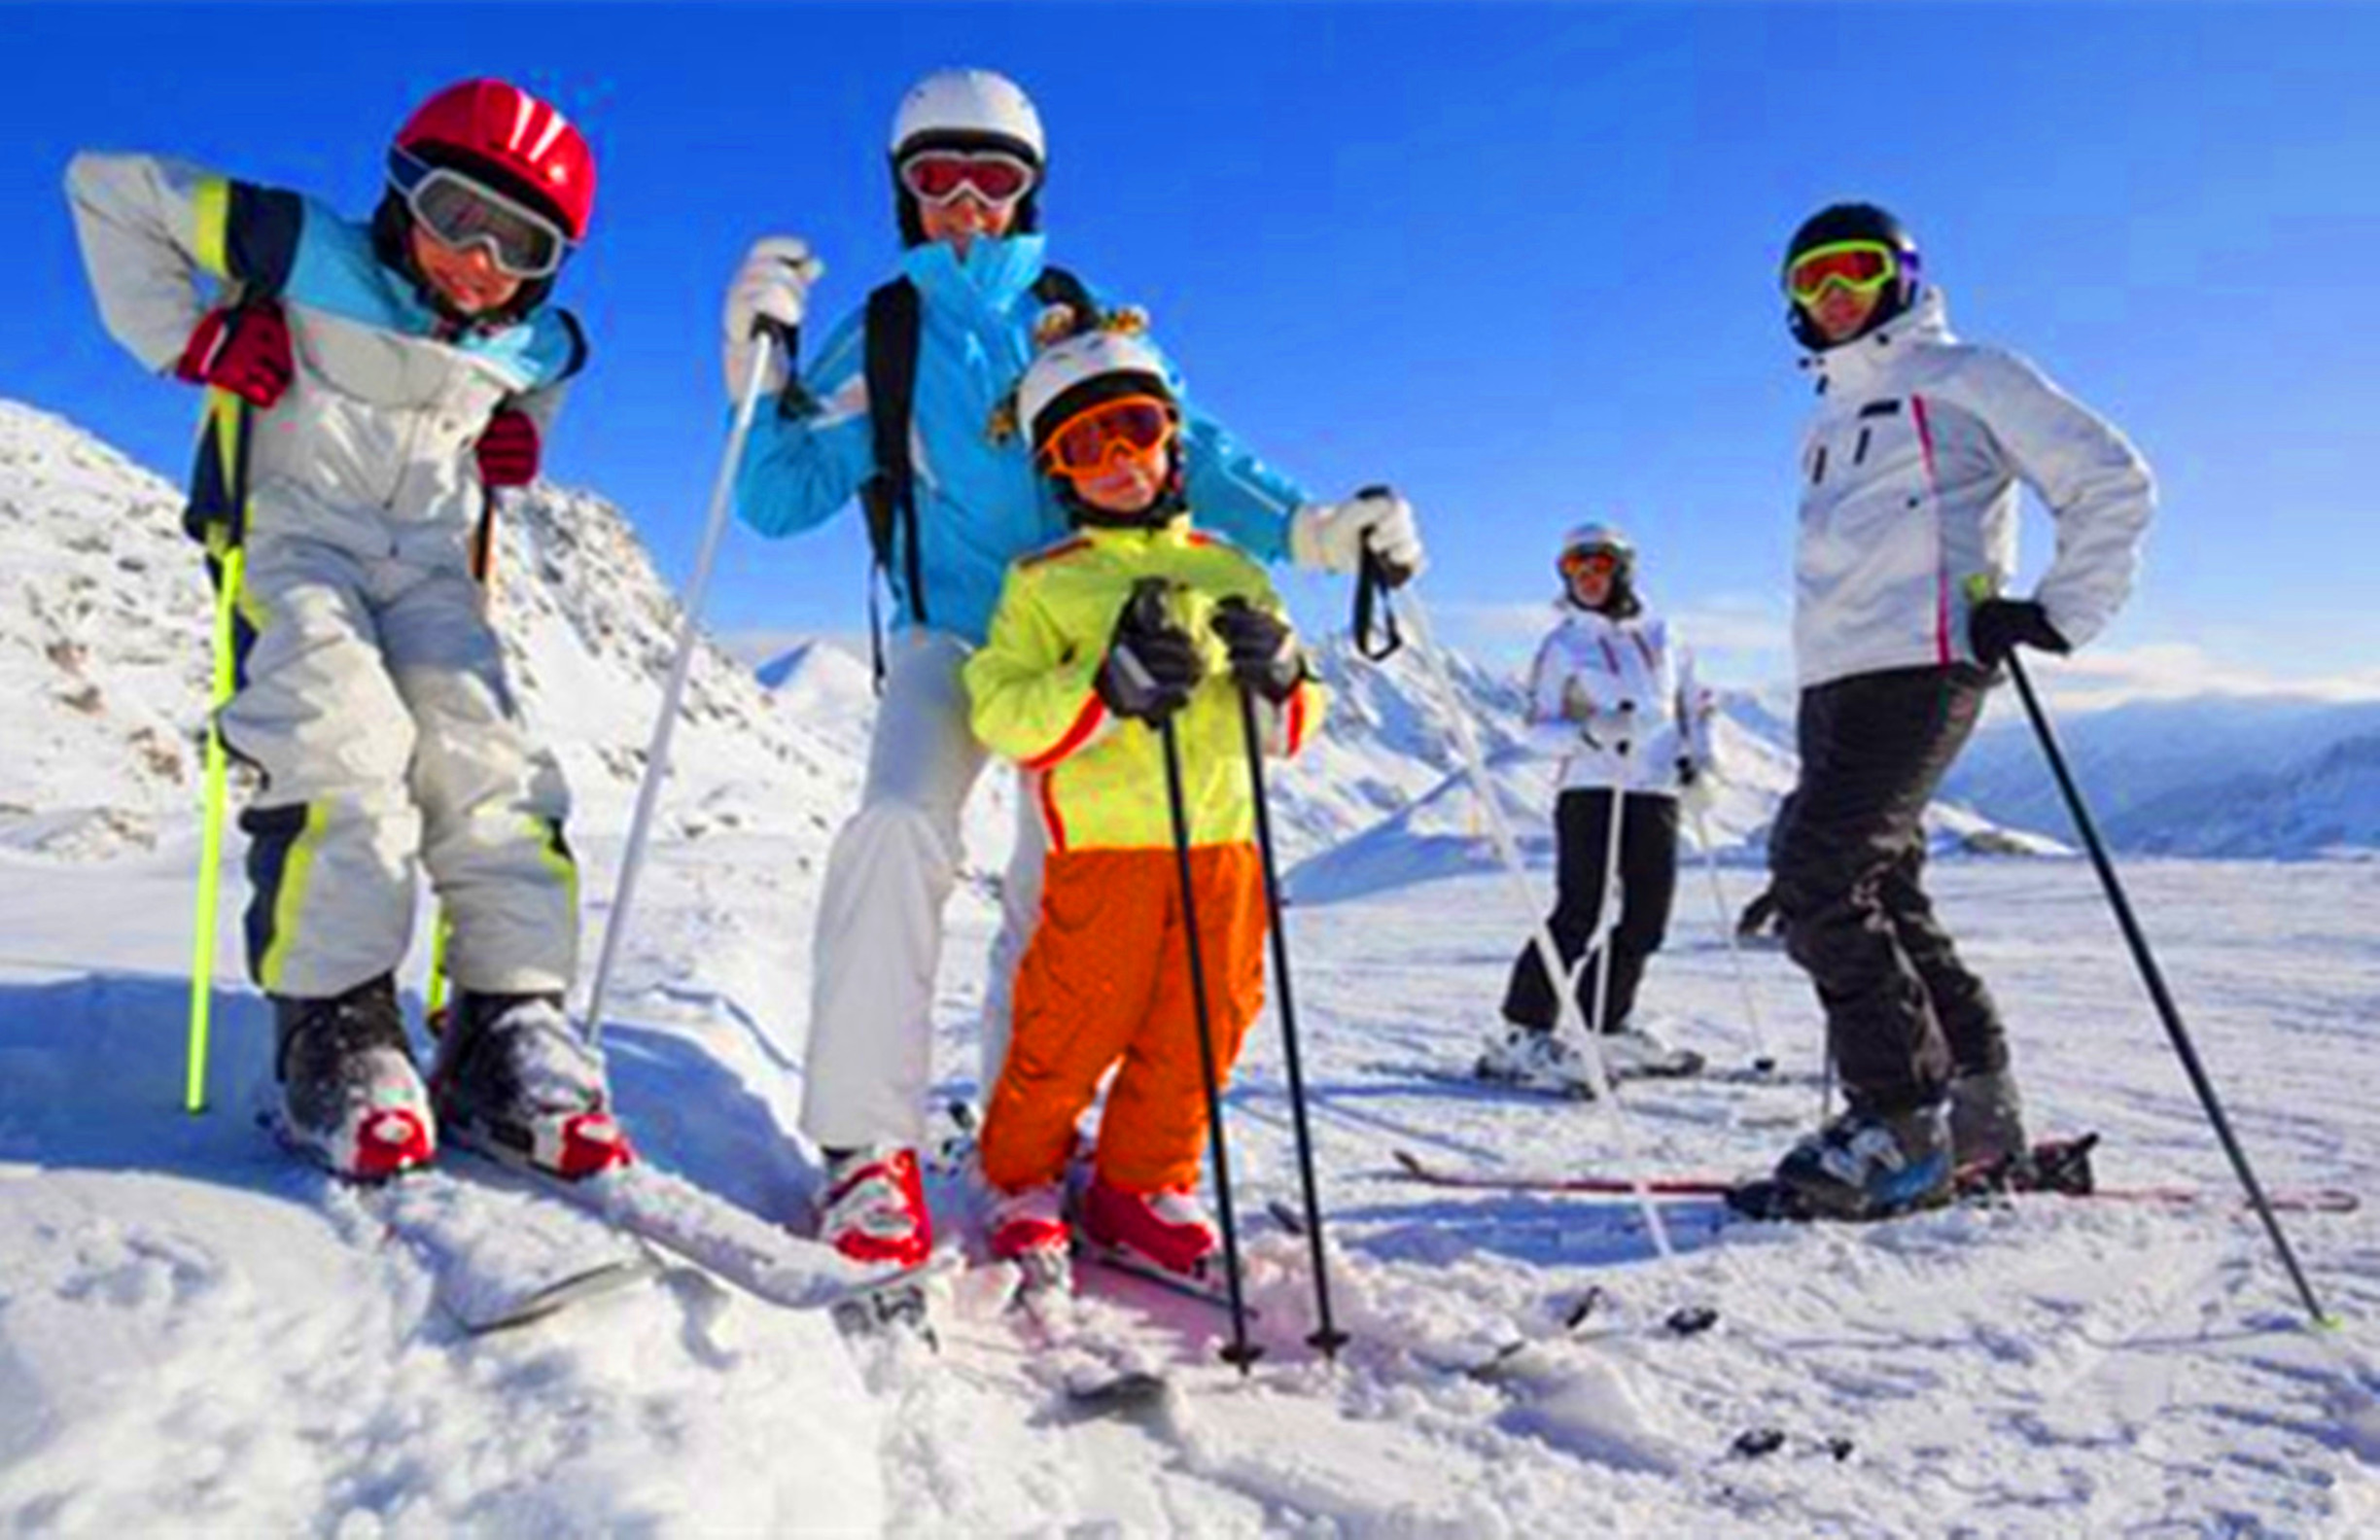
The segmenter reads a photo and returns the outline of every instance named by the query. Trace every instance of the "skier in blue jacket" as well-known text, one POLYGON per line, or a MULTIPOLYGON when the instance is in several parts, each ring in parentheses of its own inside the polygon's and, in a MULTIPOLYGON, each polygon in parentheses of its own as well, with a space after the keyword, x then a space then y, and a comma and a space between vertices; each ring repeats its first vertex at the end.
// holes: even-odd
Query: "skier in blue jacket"
MULTIPOLYGON (((739 516, 762 534, 779 538, 819 526, 858 494, 874 496, 876 548, 896 607, 861 806, 834 843, 820 908, 802 1128, 830 1158, 820 1234, 851 1256, 873 1263, 922 1261, 932 1242, 916 1163, 930 1074, 930 1011, 946 904, 961 857, 960 814, 986 759, 971 731, 961 667, 984 639, 1009 563, 1066 535, 1068 518, 1018 438, 990 431, 998 409, 1032 358, 1032 325, 1046 304, 1081 296, 1081 285, 1048 267, 1036 213, 1047 149, 1037 112, 1018 86, 988 70, 945 70, 914 86, 896 113, 890 152, 905 251, 899 274, 915 292, 916 344, 909 395, 906 487, 879 454, 868 366, 868 309, 830 332, 792 396, 796 410, 758 418, 737 482, 739 516)), ((1411 507, 1385 492, 1320 505, 1186 402, 1182 436, 1188 498, 1208 527, 1263 559, 1352 573, 1368 542, 1395 568, 1418 572, 1423 555, 1411 507)), ((750 379, 764 323, 797 328, 822 265, 799 238, 773 235, 756 243, 729 289, 724 316, 725 371, 731 393, 750 379)), ((1038 905, 1041 830, 1026 809, 1003 894, 1003 928, 994 950, 984 1027, 987 1084, 1005 1055, 1007 984, 1038 905)), ((784 389, 781 358, 764 384, 784 389)))

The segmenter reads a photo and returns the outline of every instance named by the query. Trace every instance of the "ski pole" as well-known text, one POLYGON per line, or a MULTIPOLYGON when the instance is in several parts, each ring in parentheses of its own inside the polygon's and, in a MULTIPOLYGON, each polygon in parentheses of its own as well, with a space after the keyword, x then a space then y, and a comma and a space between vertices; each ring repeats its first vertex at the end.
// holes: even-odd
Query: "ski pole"
POLYGON ((213 657, 209 710, 205 726, 201 837, 186 1056, 186 1111, 194 1115, 205 1111, 216 929, 220 898, 220 878, 228 795, 228 755, 218 720, 236 691, 235 619, 244 572, 244 550, 234 544, 221 556, 212 637, 213 657))
POLYGON ((193 921, 192 962, 186 1052, 185 1110, 192 1115, 205 1112, 216 935, 219 913, 221 867, 228 798, 228 755, 220 721, 238 688, 238 613, 244 586, 244 540, 254 414, 243 400, 224 390, 209 390, 200 429, 222 475, 228 506, 209 528, 209 550, 216 600, 211 632, 212 656, 201 784, 201 844, 193 921))
POLYGON ((1752 1068, 1757 1074, 1774 1073, 1778 1063, 1764 1028, 1745 968, 1721 876, 1706 815, 1698 802, 1689 807, 1713 896, 1716 922, 1724 939, 1732 971, 1742 999, 1746 1021, 1753 1038, 1755 1056, 1752 1068))
POLYGON ((2314 1325, 2326 1327, 2338 1325, 2338 1318, 2326 1312, 2295 1255, 2230 1123, 2167 987, 2024 667, 2012 648, 2005 661, 2069 811, 2084 844, 2135 962, 2172 1044, 2241 1183, 2270 1238, 2314 1325))
MULTIPOLYGON (((1179 748, 1173 714, 1168 713, 1156 723, 1162 749, 1194 1015, 1199 1043, 1203 1090, 1208 1123, 1209 1159, 1224 1250, 1227 1290, 1233 1339, 1220 1355, 1246 1376, 1264 1349, 1248 1341, 1236 1223, 1231 1191, 1224 1116, 1204 969, 1190 850, 1191 837, 1179 748)), ((1136 582, 1129 607, 1150 627, 1164 624, 1166 580, 1147 577, 1136 582)))
POLYGON ((1620 883, 1628 756, 1632 746, 1633 701, 1623 700, 1617 708, 1623 723, 1615 749, 1614 772, 1611 781, 1604 870, 1590 954, 1595 973, 1589 1033, 1595 1036, 1608 1031, 1609 987, 1614 967, 1615 944, 1623 904, 1620 883))
POLYGON ((794 331, 764 322, 754 328, 759 334, 714 488, 697 562, 682 600, 677 648, 650 742, 589 1000, 586 1022, 589 1043, 600 1044, 607 991, 627 928, 643 858, 697 640, 697 628, 716 558, 731 508, 733 488, 775 350, 782 351, 790 375, 799 335, 794 331))
MULTIPOLYGON (((1306 1340, 1330 1359, 1348 1339, 1333 1323, 1320 1208, 1297 1030, 1275 845, 1271 829, 1264 764, 1264 750, 1253 690, 1243 683, 1238 690, 1243 743, 1247 760, 1271 941, 1278 1010, 1281 1028, 1306 1230, 1310 1242, 1318 1326, 1306 1340)), ((1224 600, 1224 610, 1245 605, 1243 599, 1224 600)))

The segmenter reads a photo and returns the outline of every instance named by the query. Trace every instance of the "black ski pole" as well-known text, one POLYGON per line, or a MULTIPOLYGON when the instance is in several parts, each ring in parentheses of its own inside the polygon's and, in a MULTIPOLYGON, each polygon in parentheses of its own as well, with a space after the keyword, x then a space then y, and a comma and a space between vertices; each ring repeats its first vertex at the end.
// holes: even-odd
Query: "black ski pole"
POLYGON ((2215 1088, 2196 1052, 2054 735, 2048 717, 2019 659, 2012 649, 2005 661, 2075 823, 2082 836, 2135 962, 2170 1039, 2221 1142, 2315 1325, 2335 1326, 2338 1319, 2326 1312, 2300 1265, 2230 1124, 2215 1088))
MULTIPOLYGON (((1248 1340, 1220 1088, 1213 1051, 1213 1035, 1204 974, 1190 851, 1190 831, 1178 741, 1172 715, 1169 713, 1157 722, 1163 755, 1195 1021, 1198 1034, 1203 1087, 1208 1120, 1209 1155, 1223 1242, 1227 1289, 1234 1340, 1220 1353, 1245 1376, 1264 1349, 1248 1340)), ((1165 585, 1162 579, 1147 578, 1137 584, 1131 603, 1137 611, 1147 605, 1162 612, 1165 585)))
MULTIPOLYGON (((1274 965, 1275 989, 1283 1040, 1306 1234, 1310 1242, 1318 1326, 1305 1341, 1330 1358, 1349 1339, 1333 1324, 1321 1216, 1296 1022, 1288 956, 1263 763, 1264 750, 1252 689, 1244 684, 1238 690, 1244 748, 1248 764, 1274 965)), ((1243 600, 1230 599, 1222 607, 1245 606, 1243 600)))

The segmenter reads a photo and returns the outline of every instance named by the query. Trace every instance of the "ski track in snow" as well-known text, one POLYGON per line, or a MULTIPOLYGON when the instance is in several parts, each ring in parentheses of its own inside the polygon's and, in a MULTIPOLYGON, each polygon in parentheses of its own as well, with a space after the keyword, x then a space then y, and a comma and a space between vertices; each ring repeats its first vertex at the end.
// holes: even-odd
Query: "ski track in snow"
MULTIPOLYGON (((1666 1207, 1676 1261, 1660 1263, 1629 1202, 1431 1189, 1389 1177, 1394 1147, 1471 1167, 1622 1169, 1628 1144, 1663 1169, 1758 1171, 1816 1110, 1809 1084, 1630 1086, 1626 1141, 1603 1107, 1515 1097, 1407 1073, 1467 1064, 1488 1029, 1522 925, 1502 877, 1454 877, 1292 911, 1293 960, 1346 1351, 1337 1369, 1313 1361, 1305 1244, 1264 1219, 1267 1200, 1297 1201, 1277 1024, 1267 1013, 1231 1094, 1234 1172, 1268 1356, 1246 1380, 1214 1359, 1222 1313, 1089 1269, 1085 1314, 1172 1383, 1159 1405, 1084 1418, 998 1318, 983 1273, 945 1284, 945 1349, 845 1345, 823 1318, 773 1310, 683 1273, 496 1338, 465 1337, 387 1207, 493 1242, 515 1222, 501 1191, 463 1185, 442 1204, 342 1190, 286 1161, 248 1119, 267 1086, 264 1014, 239 989, 233 924, 219 958, 214 1112, 178 1114, 190 848, 169 839, 153 855, 96 866, 0 857, 0 1533, 244 1532, 370 1535, 790 1532, 967 1533, 2349 1535, 2374 1532, 2380 1225, 2371 1212, 2286 1220, 2342 1329, 2309 1333, 2256 1221, 2229 1209, 2229 1174, 2081 861, 1950 861, 1936 870, 1943 910, 2008 1012, 2037 1131, 2101 1129, 2103 1180, 2197 1182, 2218 1199, 2200 1212, 2045 1199, 1859 1228, 1752 1227, 1692 1201, 1666 1207), (1660 1322, 1689 1301, 1720 1308, 1715 1331, 1677 1340, 1660 1322), (1729 1453, 1737 1433, 1783 1428, 1786 1448, 1755 1461, 1729 1453), (1558 1316, 1592 1285, 1608 1297, 1574 1332, 1558 1316), (1518 1337, 1531 1343, 1485 1377, 1462 1372, 1518 1337)), ((728 834, 657 846, 607 1034, 621 1106, 647 1154, 760 1214, 797 1221, 816 1173, 794 1140, 814 887, 777 836, 728 834)), ((2380 919, 2371 865, 2140 862, 2125 870, 2178 998, 2267 1184, 2345 1186, 2380 1200, 2368 1062, 2380 991, 2380 919)), ((1751 1056, 1730 967, 1697 873, 1644 990, 1648 1017, 1725 1067, 1751 1056)), ((937 1051, 945 1094, 971 1094, 990 908, 971 894, 955 908, 937 1051)), ((1745 954, 1768 1034, 1790 1071, 1814 1064, 1817 1015, 1803 981, 1778 954, 1745 954)), ((607 894, 614 843, 589 840, 587 892, 607 894)))

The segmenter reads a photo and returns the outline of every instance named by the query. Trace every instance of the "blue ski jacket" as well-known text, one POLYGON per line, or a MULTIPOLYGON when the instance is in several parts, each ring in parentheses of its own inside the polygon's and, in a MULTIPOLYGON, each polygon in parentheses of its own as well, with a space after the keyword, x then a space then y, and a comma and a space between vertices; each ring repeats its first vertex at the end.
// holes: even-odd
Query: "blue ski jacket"
MULTIPOLYGON (((921 574, 930 627, 981 646, 1010 563, 1064 537, 1069 529, 1065 511, 1016 435, 994 436, 994 415, 1032 357, 1032 328, 1041 306, 1029 291, 1044 268, 1045 237, 1035 234, 973 241, 963 262, 943 243, 925 243, 906 252, 900 268, 921 293, 920 345, 911 416, 921 574)), ((802 377, 815 408, 793 419, 766 411, 756 420, 737 477, 738 516, 763 536, 781 538, 819 526, 853 498, 876 469, 865 378, 863 307, 837 325, 802 377)), ((1298 484, 1266 465, 1183 396, 1186 492, 1204 526, 1268 562, 1287 556, 1287 519, 1309 498, 1298 484)), ((889 566, 900 629, 911 625, 917 608, 906 586, 907 560, 897 526, 889 566)))

